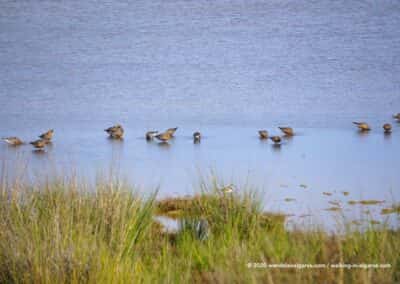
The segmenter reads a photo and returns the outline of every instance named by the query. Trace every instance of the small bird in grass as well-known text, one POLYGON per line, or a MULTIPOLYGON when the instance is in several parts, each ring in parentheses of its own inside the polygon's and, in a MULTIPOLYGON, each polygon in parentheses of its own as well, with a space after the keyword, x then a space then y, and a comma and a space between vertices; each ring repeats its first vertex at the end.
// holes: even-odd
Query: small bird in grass
POLYGON ((262 139, 268 139, 268 132, 265 130, 259 130, 258 132, 259 134, 259 138, 262 139))
POLYGON ((392 128, 391 124, 387 123, 386 123, 383 125, 384 133, 389 134, 390 132, 391 134, 392 128))
POLYGON ((124 130, 122 126, 118 124, 117 125, 110 127, 104 130, 104 131, 108 133, 110 138, 115 139, 121 139, 123 138, 124 130))
POLYGON ((281 137, 279 136, 271 136, 270 139, 276 144, 280 144, 281 142, 281 137))
POLYGON ((232 193, 233 193, 233 191, 235 187, 233 184, 229 184, 229 185, 221 187, 219 190, 223 193, 225 194, 232 193))
POLYGON ((172 138, 173 137, 174 137, 175 132, 177 131, 178 127, 174 127, 176 128, 170 128, 165 131, 165 132, 170 134, 172 138))
POLYGON ((399 123, 400 121, 400 113, 396 113, 398 114, 394 114, 393 117, 394 119, 398 120, 399 123))
POLYGON ((172 134, 171 133, 167 131, 167 132, 162 133, 154 136, 154 137, 163 142, 166 142, 172 138, 172 134))
POLYGON ((159 131, 148 131, 147 133, 146 131, 145 137, 147 141, 152 141, 154 137, 158 132, 159 131))
POLYGON ((46 132, 38 136, 39 138, 44 139, 48 141, 50 141, 52 139, 54 132, 54 131, 55 130, 51 129, 46 132))
POLYGON ((292 128, 290 127, 277 127, 287 136, 293 136, 294 134, 294 132, 292 128))
POLYGON ((31 146, 32 144, 36 149, 41 150, 47 145, 45 144, 48 144, 46 140, 42 139, 40 139, 30 142, 31 146))
POLYGON ((369 125, 367 123, 363 122, 353 122, 353 124, 354 124, 358 127, 361 132, 368 131, 372 130, 371 129, 369 125))
POLYGON ((200 143, 201 137, 201 133, 199 132, 195 132, 194 131, 193 136, 194 143, 200 143))
POLYGON ((17 137, 6 137, 1 139, 6 142, 8 144, 12 146, 18 146, 24 144, 22 140, 17 137))

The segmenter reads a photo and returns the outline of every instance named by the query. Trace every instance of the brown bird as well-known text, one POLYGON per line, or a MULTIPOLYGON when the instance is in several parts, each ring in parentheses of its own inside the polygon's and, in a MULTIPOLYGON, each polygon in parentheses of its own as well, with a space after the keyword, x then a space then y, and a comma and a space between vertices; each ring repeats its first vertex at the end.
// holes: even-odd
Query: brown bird
POLYGON ((110 134, 118 129, 122 128, 123 127, 119 124, 112 126, 104 130, 106 132, 109 134, 110 134))
POLYGON ((268 139, 268 132, 265 130, 259 130, 258 132, 259 134, 259 138, 262 139, 268 139))
POLYGON ((365 131, 370 131, 371 129, 369 125, 367 123, 363 122, 353 122, 353 124, 354 124, 358 127, 360 131, 364 132, 365 131))
POLYGON ((39 138, 47 140, 51 140, 53 136, 54 132, 54 131, 55 130, 51 129, 46 132, 38 136, 39 138))
POLYGON ((147 133, 146 131, 145 137, 147 141, 152 141, 154 137, 158 132, 159 131, 148 131, 147 133))
POLYGON ((1 139, 6 142, 8 144, 12 146, 18 146, 24 144, 22 140, 21 140, 17 137, 6 137, 1 139))
POLYGON ((154 136, 155 137, 159 140, 163 142, 167 142, 169 140, 173 137, 171 133, 169 132, 165 132, 154 136))
POLYGON ((179 127, 174 127, 176 128, 170 128, 165 131, 166 133, 170 133, 171 135, 171 137, 173 137, 178 128, 179 127))
POLYGON ((294 134, 294 132, 292 128, 290 127, 277 127, 287 136, 293 136, 294 134))
POLYGON ((384 133, 391 133, 392 128, 391 124, 387 123, 386 123, 383 125, 384 133))
POLYGON ((201 133, 199 132, 195 132, 194 131, 193 136, 194 143, 200 143, 201 137, 201 133))
POLYGON ((281 142, 281 137, 279 136, 271 136, 270 139, 276 144, 280 144, 281 142))
POLYGON ((400 122, 400 113, 396 113, 398 114, 394 114, 393 117, 394 118, 400 122))
POLYGON ((110 138, 115 139, 121 139, 123 138, 124 130, 121 128, 119 128, 117 129, 110 134, 110 138))
POLYGON ((35 148, 40 150, 44 148, 47 143, 46 141, 42 139, 37 139, 39 140, 36 140, 32 142, 29 143, 35 147, 35 148))
POLYGON ((110 127, 104 130, 104 131, 108 133, 110 138, 115 139, 121 139, 123 138, 124 130, 122 126, 118 124, 117 125, 110 127))

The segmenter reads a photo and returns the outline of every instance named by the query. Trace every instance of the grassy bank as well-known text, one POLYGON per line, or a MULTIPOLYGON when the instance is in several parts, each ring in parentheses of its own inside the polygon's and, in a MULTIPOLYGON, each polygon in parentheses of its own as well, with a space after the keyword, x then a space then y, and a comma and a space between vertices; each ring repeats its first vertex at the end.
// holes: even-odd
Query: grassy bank
POLYGON ((284 224, 284 216, 265 213, 260 203, 261 198, 253 191, 222 193, 211 186, 202 190, 193 198, 156 200, 156 192, 145 197, 135 193, 135 188, 116 182, 100 182, 91 187, 70 179, 34 186, 2 183, 0 199, 0 283, 160 283, 200 282, 211 283, 289 283, 310 282, 339 283, 390 283, 400 281, 400 231, 381 226, 372 226, 361 233, 349 230, 339 236, 318 230, 286 230, 284 224), (303 268, 265 268, 263 263, 280 264, 390 264, 391 268, 303 268), (156 219, 155 215, 167 215, 180 219, 181 229, 176 232, 167 231, 156 219))

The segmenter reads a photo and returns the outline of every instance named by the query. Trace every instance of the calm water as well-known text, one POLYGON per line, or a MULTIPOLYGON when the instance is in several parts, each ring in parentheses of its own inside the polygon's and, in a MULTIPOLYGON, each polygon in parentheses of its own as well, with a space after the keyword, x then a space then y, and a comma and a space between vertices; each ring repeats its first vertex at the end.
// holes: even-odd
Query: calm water
POLYGON ((329 207, 326 200, 343 199, 375 199, 400 200, 400 145, 400 124, 395 124, 392 136, 383 136, 380 126, 385 122, 392 122, 391 113, 400 112, 400 1, 72 1, 4 1, 0 5, 0 136, 17 135, 28 141, 50 127, 56 130, 54 145, 43 155, 34 155, 28 145, 15 150, 1 144, 0 154, 11 172, 18 161, 26 161, 28 170, 38 174, 52 168, 76 168, 81 175, 92 175, 112 167, 144 187, 161 186, 161 195, 180 195, 192 192, 200 173, 206 174, 212 169, 227 182, 248 183, 266 189, 268 208, 300 214, 329 207), (277 149, 258 140, 256 131, 262 127, 277 133, 276 125, 293 125, 299 134, 277 149), (145 142, 143 135, 147 129, 163 129, 179 125, 176 139, 167 147, 145 142), (126 127, 126 139, 121 143, 108 141, 101 129, 118 122, 126 127), (368 120, 374 128, 369 135, 358 135, 351 124, 351 120, 368 120), (205 137, 200 145, 193 145, 190 134, 199 129, 205 137), (331 197, 323 196, 322 191, 336 192, 331 197), (341 196, 340 191, 350 191, 349 197, 341 196), (286 197, 296 198, 293 202, 282 201, 286 197))

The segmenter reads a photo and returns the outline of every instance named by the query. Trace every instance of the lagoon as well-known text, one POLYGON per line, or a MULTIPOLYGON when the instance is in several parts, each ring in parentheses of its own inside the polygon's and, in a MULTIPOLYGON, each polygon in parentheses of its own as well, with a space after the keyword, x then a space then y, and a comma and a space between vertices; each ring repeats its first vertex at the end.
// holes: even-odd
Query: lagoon
POLYGON ((400 71, 400 2, 392 1, 215 1, 7 1, 0 2, 0 136, 19 136, 28 142, 50 127, 55 129, 54 143, 44 155, 36 155, 26 146, 16 149, 1 145, 0 154, 6 168, 13 174, 20 160, 24 163, 29 174, 42 176, 52 169, 76 169, 81 176, 90 177, 111 168, 144 188, 160 187, 160 196, 192 194, 200 175, 208 175, 211 169, 226 183, 249 184, 266 190, 266 205, 270 208, 300 215, 311 211, 324 214, 328 198, 321 192, 333 192, 329 200, 344 199, 340 191, 350 191, 349 199, 383 199, 390 203, 399 200, 400 126, 390 116, 400 110, 400 86, 398 78, 400 71), (262 128, 277 134, 279 125, 292 125, 299 134, 277 149, 257 139, 257 131, 262 128), (162 129, 179 126, 176 138, 168 148, 144 141, 144 134, 147 130, 162 129), (126 136, 122 143, 107 140, 103 129, 115 123, 124 124, 126 136), (372 133, 359 135, 352 124, 352 120, 366 120, 373 126, 372 133), (204 137, 200 145, 192 145, 191 134, 199 129, 204 137), (384 136, 381 127, 386 121, 393 124, 393 135, 384 136), (284 198, 295 198, 294 202, 285 202, 284 198))

